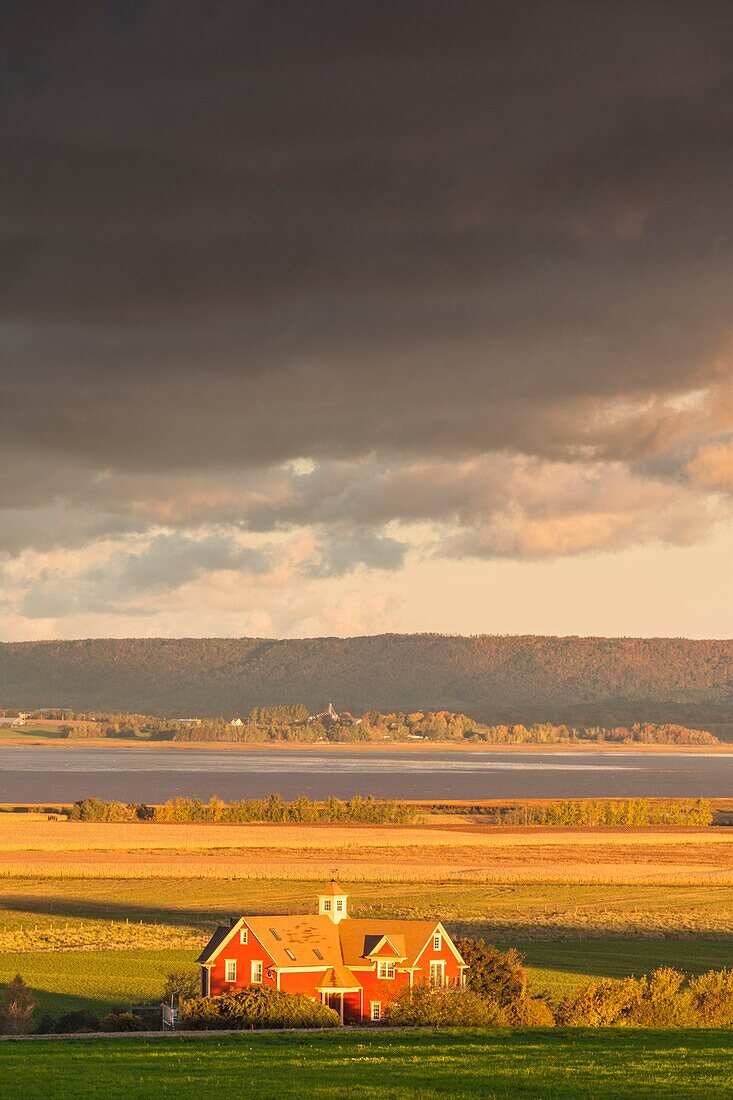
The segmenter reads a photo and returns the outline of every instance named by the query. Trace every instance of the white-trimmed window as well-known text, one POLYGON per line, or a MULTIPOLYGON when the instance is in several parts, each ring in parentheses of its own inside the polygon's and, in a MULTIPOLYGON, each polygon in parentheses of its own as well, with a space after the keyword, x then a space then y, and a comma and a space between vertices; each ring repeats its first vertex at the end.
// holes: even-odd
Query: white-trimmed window
POLYGON ((341 912, 339 911, 343 911, 344 907, 344 903, 343 899, 340 898, 336 900, 336 911, 341 912))
POLYGON ((251 962, 251 984, 261 984, 263 980, 263 962, 258 960, 251 962))
POLYGON ((381 980, 391 980, 395 978, 396 969, 396 965, 394 961, 385 961, 379 960, 377 966, 377 977, 381 980))
POLYGON ((225 982, 230 983, 235 983, 237 979, 237 959, 225 959, 225 982))
POLYGON ((323 904, 323 908, 325 912, 330 912, 332 908, 332 903, 330 899, 324 899, 323 904))
POLYGON ((370 1001, 370 1007, 371 1011, 370 1015, 372 1021, 377 1022, 381 1020, 382 1016, 382 1001, 370 1001))
POLYGON ((248 935, 249 929, 243 926, 240 930, 240 945, 248 945, 248 935))
POLYGON ((437 952, 442 951, 443 942, 441 933, 435 933, 433 939, 433 950, 437 952))

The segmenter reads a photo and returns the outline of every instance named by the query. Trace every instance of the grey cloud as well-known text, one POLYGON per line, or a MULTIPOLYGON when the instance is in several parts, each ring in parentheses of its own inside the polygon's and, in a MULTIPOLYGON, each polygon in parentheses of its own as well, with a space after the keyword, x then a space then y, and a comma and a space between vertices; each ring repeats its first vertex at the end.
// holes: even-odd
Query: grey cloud
POLYGON ((394 571, 402 567, 408 544, 387 536, 379 536, 367 531, 357 531, 352 533, 338 536, 331 535, 327 541, 319 545, 315 558, 307 563, 304 570, 306 575, 319 578, 332 577, 339 577, 351 572, 358 566, 385 571, 394 571))
POLYGON ((60 617, 75 612, 125 614, 134 602, 137 613, 146 609, 137 601, 170 593, 212 571, 231 570, 254 576, 266 573, 273 557, 270 550, 239 546, 230 536, 212 535, 202 538, 193 538, 174 533, 157 535, 141 550, 115 550, 102 564, 89 567, 69 577, 45 569, 30 583, 20 602, 21 612, 30 618, 60 617))

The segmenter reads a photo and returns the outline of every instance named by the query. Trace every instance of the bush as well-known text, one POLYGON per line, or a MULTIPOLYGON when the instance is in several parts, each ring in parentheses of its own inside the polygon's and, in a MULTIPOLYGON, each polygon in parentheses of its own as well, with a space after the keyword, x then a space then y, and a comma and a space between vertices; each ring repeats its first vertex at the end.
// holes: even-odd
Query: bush
POLYGON ((410 1027, 473 1027, 504 1026, 507 1022, 506 1014, 496 1001, 492 1001, 466 987, 447 986, 436 989, 424 985, 404 988, 385 1008, 384 1021, 391 1026, 410 1027))
POLYGON ((95 798, 90 798, 76 801, 71 808, 70 813, 71 820, 97 822, 122 822, 135 820, 134 807, 117 801, 108 801, 95 798))
POLYGON ((722 1028, 733 1027, 733 970, 725 969, 718 971, 710 971, 691 980, 689 985, 697 1026, 722 1028))
POLYGON ((0 1033, 11 1035, 29 1034, 33 1029, 33 1015, 35 1008, 35 998, 20 975, 16 976, 5 988, 0 999, 0 1033))
POLYGON ((111 1012, 101 1020, 101 1030, 107 1032, 139 1032, 147 1030, 145 1025, 141 1017, 130 1012, 111 1012))
POLYGON ((63 1015, 56 1020, 51 1030, 60 1034, 66 1034, 80 1032, 96 1032, 100 1030, 100 1020, 98 1016, 85 1009, 79 1009, 63 1015))
POLYGON ((562 1024, 566 1026, 598 1027, 619 1026, 625 1023, 638 997, 637 983, 635 979, 630 978, 620 981, 602 979, 588 983, 582 987, 563 1005, 560 1015, 562 1024))
POLYGON ((514 1003, 525 995, 527 986, 526 973, 523 966, 524 957, 514 948, 503 951, 481 939, 465 937, 457 941, 456 946, 469 968, 466 981, 467 988, 483 997, 496 1002, 502 1007, 506 1007, 514 1003))
POLYGON ((182 1028, 197 1030, 220 1029, 302 1028, 327 1028, 339 1026, 339 1015, 332 1009, 313 1001, 301 994, 288 994, 264 987, 249 987, 224 996, 207 998, 199 997, 181 1003, 179 1018, 182 1028))
POLYGON ((563 1007, 561 1014, 562 1023, 568 1026, 600 1027, 611 1026, 625 1026, 655 1028, 691 1027, 697 1024, 694 998, 691 988, 684 988, 684 974, 668 967, 663 967, 640 979, 628 978, 618 982, 608 979, 592 982, 581 988, 563 1007))
POLYGON ((546 1028, 555 1026, 555 1019, 552 1009, 546 1000, 541 997, 522 996, 506 1009, 507 1021, 510 1026, 529 1028, 546 1028))
POLYGON ((685 979, 684 974, 669 967, 660 967, 649 976, 641 978, 638 983, 638 997, 629 1014, 628 1022, 632 1026, 655 1028, 695 1027, 695 1016, 690 989, 682 987, 685 979))

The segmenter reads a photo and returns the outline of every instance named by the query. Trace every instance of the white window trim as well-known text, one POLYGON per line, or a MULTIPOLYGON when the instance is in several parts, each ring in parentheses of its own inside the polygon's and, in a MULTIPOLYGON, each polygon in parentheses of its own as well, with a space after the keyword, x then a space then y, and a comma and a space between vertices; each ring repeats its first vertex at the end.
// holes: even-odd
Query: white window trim
POLYGON ((378 980, 394 980, 396 976, 396 963, 392 961, 377 960, 377 976, 378 980), (391 973, 387 973, 386 970, 391 970, 391 973))
POLYGON ((374 1022, 380 1022, 382 1017, 382 1001, 370 1001, 370 1019, 374 1022))
POLYGON ((263 961, 257 960, 253 960, 251 963, 251 984, 262 984, 264 973, 264 965, 263 961), (259 977, 255 977, 256 972, 259 972, 259 977))
POLYGON ((435 933, 433 937, 433 951, 442 951, 443 943, 442 933, 435 933))
POLYGON ((332 909, 332 903, 330 899, 324 899, 323 904, 324 911, 330 912, 332 909))
POLYGON ((224 959, 224 972, 225 976, 224 979, 227 984, 234 984, 237 980, 237 959, 224 959), (230 968, 233 968, 233 977, 229 977, 230 968))
POLYGON ((244 927, 240 929, 240 945, 248 945, 248 940, 249 932, 248 928, 244 927))
POLYGON ((343 899, 338 898, 340 899, 336 899, 336 911, 343 911, 344 907, 344 903, 343 899))
POLYGON ((431 985, 436 986, 441 986, 445 985, 445 960, 431 960, 429 968, 429 980, 431 985), (433 977, 436 970, 437 972, 437 977, 433 977))

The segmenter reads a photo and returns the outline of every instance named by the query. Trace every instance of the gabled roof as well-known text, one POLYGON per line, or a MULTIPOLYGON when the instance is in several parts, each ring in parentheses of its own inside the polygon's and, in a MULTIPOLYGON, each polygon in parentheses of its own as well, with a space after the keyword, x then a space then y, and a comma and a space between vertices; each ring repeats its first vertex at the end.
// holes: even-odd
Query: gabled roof
POLYGON ((245 923, 272 958, 275 965, 281 967, 317 967, 321 964, 328 966, 341 964, 341 951, 337 927, 328 916, 274 916, 245 917, 245 923), (320 951, 321 959, 315 952, 320 951))
POLYGON ((397 934, 390 933, 389 935, 369 935, 364 938, 366 956, 372 959, 377 958, 384 958, 405 960, 406 956, 405 936, 401 933, 397 934))
POLYGON ((397 920, 349 918, 340 922, 337 927, 340 936, 343 959, 346 966, 357 967, 369 961, 369 954, 385 936, 397 948, 396 940, 400 940, 400 947, 404 946, 401 956, 405 961, 405 965, 413 966, 417 958, 438 926, 438 921, 407 921, 397 920))
POLYGON ((326 972, 316 988, 325 991, 343 991, 361 989, 361 984, 351 971, 344 964, 340 964, 334 967, 330 967, 326 972))
MULTIPOLYGON (((394 959, 408 967, 418 966, 420 956, 436 931, 443 929, 438 921, 410 921, 366 918, 347 918, 336 925, 326 916, 291 916, 273 915, 242 918, 228 926, 219 926, 197 961, 202 964, 211 963, 229 938, 238 934, 241 927, 248 927, 276 967, 284 969, 298 968, 368 968, 379 959, 394 959)), ((462 962, 454 947, 454 954, 462 962)))
POLYGON ((210 940, 195 962, 203 964, 210 960, 224 941, 229 935, 232 930, 232 925, 222 926, 217 927, 210 940))

